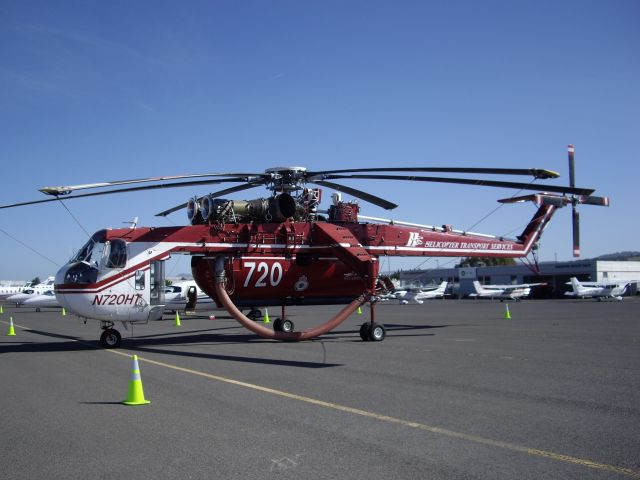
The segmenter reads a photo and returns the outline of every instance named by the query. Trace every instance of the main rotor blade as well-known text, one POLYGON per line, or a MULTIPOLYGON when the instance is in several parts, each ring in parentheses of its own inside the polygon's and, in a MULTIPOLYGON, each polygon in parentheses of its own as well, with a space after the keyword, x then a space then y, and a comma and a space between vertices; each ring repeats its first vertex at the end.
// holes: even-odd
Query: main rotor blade
POLYGON ((84 189, 113 187, 114 186, 140 183, 157 182, 171 180, 177 180, 191 178, 218 177, 222 176, 227 177, 237 177, 241 179, 237 181, 250 181, 254 178, 262 178, 265 174, 247 173, 210 173, 206 174, 194 174, 154 177, 142 179, 134 179, 84 184, 68 186, 60 186, 44 187, 38 190, 49 195, 67 195, 74 191, 84 189))
MULTIPOLYGON (((247 184, 237 186, 228 188, 220 191, 209 194, 209 196, 216 198, 221 196, 240 191, 256 187, 261 185, 264 183, 261 181, 254 181, 247 184)), ((175 212, 183 208, 186 208, 186 202, 171 208, 162 212, 155 214, 155 216, 161 216, 165 217, 170 214, 175 212)), ((203 196, 196 199, 199 201, 205 196, 203 196)))
POLYGON ((580 257, 580 236, 579 217, 579 213, 574 204, 572 210, 572 225, 573 247, 573 257, 580 257))
POLYGON ((391 210, 397 207, 398 205, 376 196, 354 188, 322 180, 319 180, 310 182, 339 191, 344 192, 368 202, 388 210, 391 210))
POLYGON ((528 169, 498 168, 478 168, 456 167, 388 167, 384 168, 364 168, 352 169, 332 170, 312 172, 307 172, 307 177, 311 182, 316 177, 324 178, 324 175, 343 173, 386 172, 423 172, 446 173, 479 174, 514 175, 530 175, 537 179, 543 179, 556 178, 561 175, 556 172, 544 169, 538 169, 534 168, 528 169))
MULTIPOLYGON (((243 181, 236 178, 232 178, 230 179, 204 180, 164 184, 151 185, 125 188, 96 192, 86 193, 82 194, 51 198, 5 205, 0 205, 0 209, 50 202, 61 200, 66 200, 119 193, 123 193, 148 190, 169 188, 173 188, 204 185, 243 181)), ((262 184, 260 180, 257 184, 262 184)))
POLYGON ((495 181, 491 180, 436 177, 408 176, 376 175, 358 175, 327 175, 326 178, 333 179, 366 179, 416 181, 472 185, 520 189, 529 190, 537 190, 549 192, 578 194, 579 195, 590 195, 595 189, 573 187, 553 186, 555 185, 528 183, 495 181))

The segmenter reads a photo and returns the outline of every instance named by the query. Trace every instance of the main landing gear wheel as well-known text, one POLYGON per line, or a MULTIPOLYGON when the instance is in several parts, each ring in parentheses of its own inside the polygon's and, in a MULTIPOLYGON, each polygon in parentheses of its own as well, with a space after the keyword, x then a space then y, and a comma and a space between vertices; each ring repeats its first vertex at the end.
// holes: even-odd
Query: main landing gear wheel
POLYGON ((366 322, 361 325, 359 333, 362 340, 365 341, 369 341, 369 337, 370 323, 366 322))
POLYGON ((108 328, 103 331, 100 337, 100 342, 103 347, 109 349, 116 348, 120 345, 121 341, 121 336, 119 332, 114 329, 108 328))
POLYGON ((253 308, 246 314, 248 318, 254 321, 257 321, 262 319, 262 313, 259 309, 253 308))
POLYGON ((274 321, 273 328, 275 331, 282 332, 293 332, 294 328, 294 323, 290 320, 285 317, 286 318, 278 318, 274 321))
POLYGON ((361 325, 359 333, 362 340, 365 341, 374 341, 379 342, 384 340, 386 336, 386 332, 385 327, 381 324, 365 322, 361 325))

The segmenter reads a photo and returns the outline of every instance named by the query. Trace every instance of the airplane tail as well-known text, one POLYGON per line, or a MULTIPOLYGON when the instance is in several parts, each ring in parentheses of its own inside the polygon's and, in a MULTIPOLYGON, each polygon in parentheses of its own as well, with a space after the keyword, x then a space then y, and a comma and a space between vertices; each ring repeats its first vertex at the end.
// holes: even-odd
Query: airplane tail
POLYGON ((476 281, 473 282, 474 289, 476 293, 476 294, 480 294, 485 293, 485 291, 483 287, 481 286, 480 282, 476 280, 476 281))
POLYGON ((570 279, 574 293, 579 294, 583 288, 579 281, 578 281, 576 277, 571 277, 570 279))
POLYGON ((442 294, 444 294, 446 290, 448 283, 447 281, 443 281, 438 287, 435 291, 435 293, 442 294))

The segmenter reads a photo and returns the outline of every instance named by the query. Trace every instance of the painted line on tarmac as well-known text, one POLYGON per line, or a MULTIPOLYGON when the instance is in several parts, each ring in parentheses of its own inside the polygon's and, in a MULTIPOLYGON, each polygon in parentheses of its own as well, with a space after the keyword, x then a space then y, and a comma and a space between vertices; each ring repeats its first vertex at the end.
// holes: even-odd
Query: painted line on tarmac
MULTIPOLYGON (((249 389, 307 403, 325 408, 399 425, 449 437, 495 447, 561 462, 577 465, 592 469, 609 472, 640 480, 640 472, 625 468, 543 450, 531 448, 515 444, 450 430, 417 422, 402 419, 312 398, 212 374, 138 356, 138 362, 144 362, 166 368, 249 389)), ((114 349, 105 349, 105 351, 125 357, 131 358, 132 354, 114 349)), ((59 335, 94 348, 95 344, 83 341, 71 336, 59 335)), ((27 331, 32 329, 14 323, 14 326, 27 331)), ((1 319, 0 323, 10 324, 1 319)))
MULTIPOLYGON (((527 447, 515 444, 450 430, 417 422, 402 419, 360 409, 321 400, 254 384, 212 374, 138 356, 138 361, 147 363, 166 368, 249 389, 307 403, 325 408, 374 419, 449 437, 456 438, 480 444, 496 447, 529 455, 614 473, 626 476, 630 478, 640 479, 640 473, 633 470, 590 460, 527 447)), ((106 350, 122 356, 131 357, 132 355, 116 350, 106 350)))

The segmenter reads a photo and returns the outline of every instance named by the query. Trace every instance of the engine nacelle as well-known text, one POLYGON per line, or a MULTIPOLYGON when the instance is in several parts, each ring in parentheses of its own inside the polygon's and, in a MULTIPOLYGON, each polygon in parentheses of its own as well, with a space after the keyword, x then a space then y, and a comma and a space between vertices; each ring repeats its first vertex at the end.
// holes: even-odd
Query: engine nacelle
POLYGON ((281 222, 296 215, 297 207, 295 199, 289 193, 282 193, 273 197, 250 200, 233 200, 213 198, 209 196, 202 197, 199 202, 192 198, 187 205, 187 211, 189 219, 192 224, 209 223, 235 223, 242 220, 252 220, 281 222))

